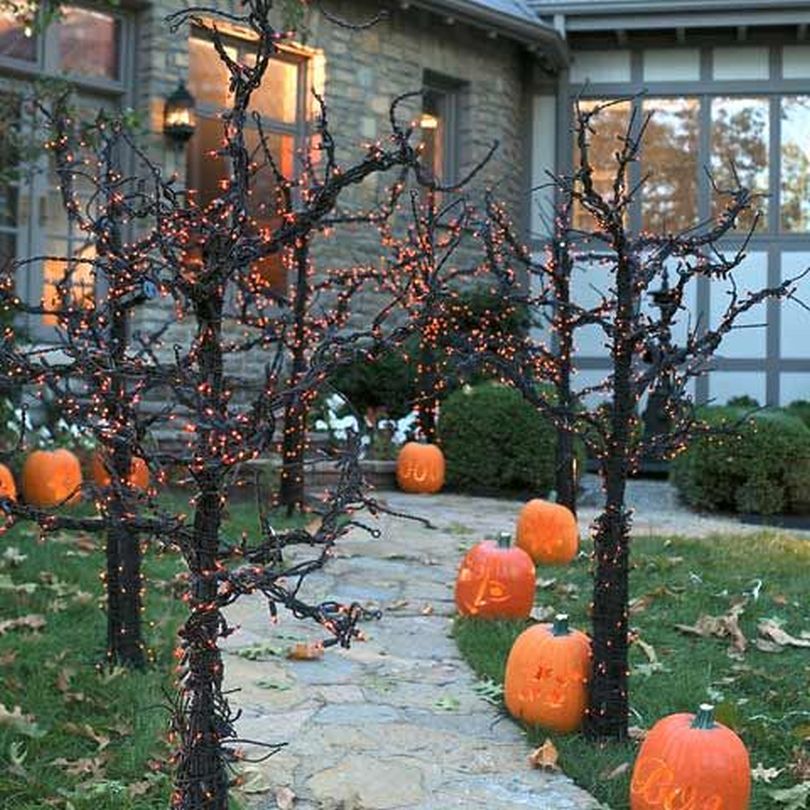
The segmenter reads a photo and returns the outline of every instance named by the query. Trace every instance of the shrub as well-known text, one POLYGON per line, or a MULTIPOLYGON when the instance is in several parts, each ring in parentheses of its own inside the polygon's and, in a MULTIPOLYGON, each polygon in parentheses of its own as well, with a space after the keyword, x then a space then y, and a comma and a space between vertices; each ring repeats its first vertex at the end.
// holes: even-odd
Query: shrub
POLYGON ((545 495, 554 487, 556 432, 551 423, 545 419, 515 390, 495 383, 484 383, 476 386, 462 388, 450 395, 442 406, 439 421, 439 439, 447 462, 446 479, 448 487, 462 491, 478 493, 511 492, 529 492, 535 495, 545 495))
POLYGON ((710 510, 726 510, 764 514, 807 511, 810 505, 810 429, 797 417, 781 409, 764 410, 746 418, 747 409, 727 407, 704 408, 700 416, 706 424, 724 432, 694 438, 689 447, 672 463, 671 478, 682 498, 693 507, 710 510))
POLYGON ((788 405, 786 411, 802 420, 809 429, 810 427, 810 401, 804 400, 797 400, 792 402, 788 405))

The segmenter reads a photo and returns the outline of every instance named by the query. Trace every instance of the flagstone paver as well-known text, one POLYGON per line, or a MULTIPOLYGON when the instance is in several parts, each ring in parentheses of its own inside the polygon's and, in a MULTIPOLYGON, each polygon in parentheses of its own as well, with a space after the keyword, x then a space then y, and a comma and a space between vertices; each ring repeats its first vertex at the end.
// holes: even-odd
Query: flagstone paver
MULTIPOLYGON (((432 530, 412 521, 383 516, 377 524, 383 534, 377 540, 357 531, 341 541, 335 561, 305 585, 307 599, 355 600, 384 611, 382 620, 364 624, 368 640, 347 650, 331 649, 318 661, 287 661, 283 653, 293 642, 323 637, 320 629, 287 617, 272 625, 259 598, 242 600, 227 613, 242 629, 227 642, 227 687, 236 689, 231 703, 243 712, 237 728, 244 739, 289 743, 280 753, 257 766, 263 784, 292 789, 298 810, 376 810, 406 808, 417 810, 452 810, 456 808, 575 810, 598 807, 596 802, 562 775, 535 771, 526 764, 529 747, 519 727, 503 717, 475 691, 476 679, 459 655, 451 636, 454 578, 463 546, 482 536, 513 528, 519 502, 444 494, 427 498, 385 492, 379 496, 396 510, 426 517, 436 528, 432 530), (265 660, 247 660, 236 653, 254 644, 266 645, 265 660)), ((628 500, 636 507, 635 534, 664 533, 703 535, 718 531, 759 531, 728 519, 696 516, 679 507, 666 483, 632 482, 628 500)), ((273 790, 251 795, 256 807, 266 810, 277 807, 273 790)), ((596 498, 589 498, 579 514, 583 531, 597 512, 596 498)), ((259 753, 250 745, 245 746, 247 753, 259 753)))

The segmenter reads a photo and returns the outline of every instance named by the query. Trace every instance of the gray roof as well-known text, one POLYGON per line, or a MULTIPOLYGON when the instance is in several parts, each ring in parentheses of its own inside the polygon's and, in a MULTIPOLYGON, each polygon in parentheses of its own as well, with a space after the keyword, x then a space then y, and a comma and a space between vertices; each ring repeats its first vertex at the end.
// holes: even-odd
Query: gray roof
POLYGON ((525 0, 413 0, 413 5, 423 7, 446 16, 459 19, 512 38, 534 48, 540 48, 554 60, 561 63, 566 60, 566 48, 555 28, 549 23, 541 19, 525 0))

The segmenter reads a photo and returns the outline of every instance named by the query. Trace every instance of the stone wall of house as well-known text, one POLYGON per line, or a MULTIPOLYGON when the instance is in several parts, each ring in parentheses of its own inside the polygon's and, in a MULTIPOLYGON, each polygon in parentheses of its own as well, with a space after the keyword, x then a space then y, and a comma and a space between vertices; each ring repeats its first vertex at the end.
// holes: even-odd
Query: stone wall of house
MULTIPOLYGON (((487 32, 447 20, 420 9, 397 7, 378 23, 364 31, 341 27, 314 10, 307 19, 307 34, 301 45, 311 50, 325 97, 341 165, 348 165, 363 157, 363 142, 386 138, 390 103, 398 95, 422 89, 425 70, 461 83, 459 119, 459 175, 464 176, 486 153, 494 140, 500 144, 495 156, 474 181, 477 192, 491 185, 522 221, 528 168, 524 83, 530 73, 528 58, 519 45, 487 32)), ((161 134, 164 99, 188 73, 188 28, 170 31, 165 19, 187 0, 155 0, 140 12, 135 105, 148 113, 153 135, 153 149, 170 171, 184 172, 184 155, 168 145, 161 134)), ((379 237, 372 228, 359 226, 318 241, 313 250, 317 267, 340 267, 380 260, 379 237)), ((384 196, 392 176, 370 179, 342 199, 345 206, 367 209, 384 196)), ((349 21, 362 22, 374 16, 381 6, 365 0, 338 0, 329 4, 330 13, 349 21)), ((358 304, 356 317, 368 319, 380 304, 374 297, 366 297, 358 304)), ((418 97, 402 107, 402 118, 415 117, 422 107, 418 97)), ((254 363, 262 363, 262 357, 240 359, 244 374, 255 377, 254 363)), ((220 9, 239 13, 240 3, 219 0, 220 9)), ((148 306, 141 315, 149 321, 148 306)))

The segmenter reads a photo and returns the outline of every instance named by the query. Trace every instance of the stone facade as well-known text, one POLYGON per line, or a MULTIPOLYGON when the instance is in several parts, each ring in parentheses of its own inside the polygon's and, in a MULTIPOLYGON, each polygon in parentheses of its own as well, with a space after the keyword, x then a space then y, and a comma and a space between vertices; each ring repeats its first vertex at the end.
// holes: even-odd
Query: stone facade
MULTIPOLYGON (((458 177, 462 177, 486 155, 495 140, 499 144, 496 154, 474 181, 473 194, 491 185, 521 220, 528 174, 526 78, 531 72, 529 56, 521 45, 490 32, 447 20, 420 8, 394 8, 377 24, 363 30, 341 27, 314 10, 306 19, 306 35, 292 46, 308 58, 308 79, 325 98, 341 165, 351 165, 363 157, 363 143, 384 138, 390 130, 389 107, 395 97, 422 89, 427 71, 457 84, 458 177)), ((137 13, 137 48, 133 104, 149 117, 153 152, 168 169, 184 177, 185 153, 172 147, 161 133, 164 100, 189 73, 189 27, 172 31, 165 18, 184 6, 177 0, 157 0, 137 13)), ((379 260, 379 237, 374 228, 363 225, 343 228, 334 239, 315 238, 312 251, 316 267, 345 267, 379 260)), ((395 178, 390 175, 373 177, 340 198, 343 209, 368 210, 385 195, 386 186, 395 178)), ((378 4, 356 0, 346 0, 329 6, 332 14, 344 20, 359 22, 372 19, 379 9, 378 4)), ((254 379, 265 358, 255 354, 239 357, 236 373, 244 379, 254 379)), ((355 302, 353 318, 367 321, 380 307, 377 297, 368 295, 355 302)), ((421 110, 420 97, 404 102, 398 116, 402 119, 415 118, 421 110)), ((153 304, 141 309, 142 324, 165 317, 153 304)), ((218 9, 239 12, 238 4, 219 0, 218 9)), ((187 324, 177 324, 172 331, 185 329, 187 324)))

